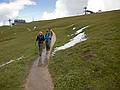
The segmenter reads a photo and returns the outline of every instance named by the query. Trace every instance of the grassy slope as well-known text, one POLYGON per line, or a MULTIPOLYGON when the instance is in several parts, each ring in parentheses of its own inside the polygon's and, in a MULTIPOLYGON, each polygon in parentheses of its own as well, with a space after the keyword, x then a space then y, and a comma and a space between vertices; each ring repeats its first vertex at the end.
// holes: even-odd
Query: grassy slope
MULTIPOLYGON (((91 26, 89 28, 85 30, 87 35, 88 40, 77 45, 69 49, 62 51, 57 52, 55 56, 51 59, 49 67, 54 81, 55 89, 56 90, 119 90, 120 88, 120 67, 119 69, 120 63, 120 17, 120 11, 116 11, 114 12, 110 12, 102 14, 96 14, 88 16, 77 17, 66 19, 66 22, 73 22, 77 27, 78 28, 82 26, 89 25, 91 26)), ((64 31, 62 28, 60 32, 59 33, 56 29, 57 37, 57 41, 56 46, 63 45, 62 43, 66 42, 63 36, 67 36, 69 34, 63 33, 67 30, 68 33, 67 27, 64 31)))
POLYGON ((88 38, 88 40, 79 44, 76 45, 76 46, 66 50, 62 51, 56 53, 55 57, 52 57, 49 65, 49 69, 52 75, 54 82, 55 86, 55 90, 78 90, 82 89, 84 90, 88 89, 95 90, 109 90, 116 89, 116 90, 120 88, 120 77, 119 79, 120 71, 119 67, 120 63, 119 61, 120 57, 120 29, 120 17, 120 11, 116 11, 112 12, 109 12, 101 14, 96 14, 84 16, 79 16, 48 21, 35 22, 23 25, 14 26, 11 30, 9 27, 0 27, 0 60, 0 64, 4 63, 12 59, 15 59, 23 55, 27 58, 20 61, 17 61, 0 69, 0 90, 21 90, 23 86, 23 83, 27 74, 28 68, 31 63, 37 55, 37 49, 34 45, 34 41, 38 31, 40 30, 45 31, 48 26, 51 25, 54 29, 55 32, 57 36, 56 46, 60 46, 64 44, 66 42, 68 42, 71 37, 67 37, 67 35, 73 33, 71 24, 75 24, 76 28, 80 28, 86 25, 90 25, 90 27, 89 28, 85 30, 88 38), (37 25, 40 29, 37 31, 32 31, 30 32, 25 28, 29 28, 28 27, 32 29, 34 25, 37 25), (2 31, 3 34, 1 34, 2 31))

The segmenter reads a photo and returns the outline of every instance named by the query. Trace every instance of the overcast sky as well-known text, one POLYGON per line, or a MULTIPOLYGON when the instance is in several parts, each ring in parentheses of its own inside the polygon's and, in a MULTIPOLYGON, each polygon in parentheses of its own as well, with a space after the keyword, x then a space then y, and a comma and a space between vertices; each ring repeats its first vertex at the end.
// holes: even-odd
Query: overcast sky
POLYGON ((40 20, 53 19, 63 17, 76 15, 81 14, 83 14, 83 9, 86 5, 90 11, 91 10, 95 12, 99 11, 97 10, 107 11, 120 9, 120 0, 0 0, 0 25, 6 23, 9 18, 11 19, 15 19, 17 18, 22 19, 26 19, 28 21, 36 20, 40 20))

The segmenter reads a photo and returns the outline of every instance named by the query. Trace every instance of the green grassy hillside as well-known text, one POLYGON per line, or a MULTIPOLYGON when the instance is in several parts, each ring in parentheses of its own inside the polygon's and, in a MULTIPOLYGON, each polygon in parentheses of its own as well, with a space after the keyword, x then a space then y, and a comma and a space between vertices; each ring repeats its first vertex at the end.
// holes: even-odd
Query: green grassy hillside
POLYGON ((52 76, 55 87, 55 90, 119 90, 120 88, 120 53, 120 12, 119 10, 117 11, 108 12, 104 13, 94 14, 83 16, 78 16, 59 19, 54 20, 42 21, 34 22, 27 24, 19 25, 11 27, 13 28, 7 27, 0 27, 0 65, 9 61, 12 59, 16 59, 22 56, 26 57, 19 61, 16 61, 12 63, 1 68, 0 69, 0 90, 22 90, 24 86, 25 79, 28 73, 29 67, 34 60, 37 56, 37 47, 34 45, 36 36, 38 32, 38 31, 42 30, 44 32, 46 31, 48 26, 52 26, 55 33, 56 33, 57 39, 55 46, 55 47, 63 45, 67 42, 73 37, 68 37, 66 36, 76 32, 71 29, 73 28, 72 24, 74 24, 77 29, 87 25, 91 26, 85 30, 85 32, 87 36, 87 40, 78 44, 71 48, 66 50, 57 52, 53 58, 52 56, 49 65, 49 70, 52 76), (35 30, 33 30, 33 26, 38 26, 39 29, 35 30), (32 31, 27 30, 29 27, 32 31))

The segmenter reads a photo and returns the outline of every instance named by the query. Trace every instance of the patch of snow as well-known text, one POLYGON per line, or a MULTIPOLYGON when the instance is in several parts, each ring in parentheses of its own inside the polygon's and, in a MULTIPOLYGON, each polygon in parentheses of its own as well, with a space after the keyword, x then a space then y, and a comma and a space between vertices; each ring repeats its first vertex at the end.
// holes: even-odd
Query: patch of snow
POLYGON ((86 26, 82 28, 77 31, 76 31, 75 35, 79 34, 80 33, 85 29, 89 27, 90 26, 86 26))
POLYGON ((15 60, 10 60, 10 61, 5 63, 1 65, 0 64, 0 68, 9 64, 15 61, 18 61, 23 59, 24 58, 26 57, 22 56, 20 57, 15 60))
POLYGON ((67 37, 73 36, 75 34, 70 34, 72 35, 67 35, 67 37))
POLYGON ((31 31, 31 29, 29 28, 26 29, 29 31, 31 31))
POLYGON ((73 27, 73 30, 77 29, 75 28, 77 27, 73 27))
POLYGON ((71 41, 67 43, 62 46, 58 47, 57 46, 52 54, 53 57, 55 54, 55 52, 62 50, 67 49, 71 47, 72 47, 78 43, 82 42, 83 41, 87 40, 87 38, 85 36, 85 32, 82 31, 88 27, 89 26, 86 26, 82 28, 75 32, 75 35, 78 35, 76 36, 72 39, 69 40, 71 41), (80 33, 81 32, 83 33, 80 33))
POLYGON ((23 56, 20 57, 16 59, 18 61, 23 59, 25 57, 23 56))
POLYGON ((33 30, 37 29, 37 26, 35 26, 34 25, 33 30))
POLYGON ((71 24, 70 27, 73 27, 74 25, 75 24, 71 24))
POLYGON ((51 55, 54 56, 55 56, 55 50, 54 53, 53 51, 51 55))
POLYGON ((66 35, 69 37, 70 37, 70 35, 66 35))
POLYGON ((0 68, 11 63, 15 61, 16 60, 10 60, 10 61, 5 63, 1 65, 0 64, 0 68))
POLYGON ((77 44, 78 43, 86 40, 84 32, 82 33, 81 33, 76 36, 72 39, 69 41, 71 42, 69 42, 64 45, 60 47, 56 47, 55 49, 55 53, 57 51, 66 49, 71 47, 77 44))
POLYGON ((72 37, 74 34, 71 34, 72 37))

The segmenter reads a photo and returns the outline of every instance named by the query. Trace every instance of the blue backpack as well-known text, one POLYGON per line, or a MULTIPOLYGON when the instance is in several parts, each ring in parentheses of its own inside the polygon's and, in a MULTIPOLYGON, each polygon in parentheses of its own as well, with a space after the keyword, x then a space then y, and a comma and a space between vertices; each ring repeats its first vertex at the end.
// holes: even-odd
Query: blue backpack
POLYGON ((47 41, 51 40, 51 33, 49 32, 48 31, 45 35, 45 41, 47 41))

